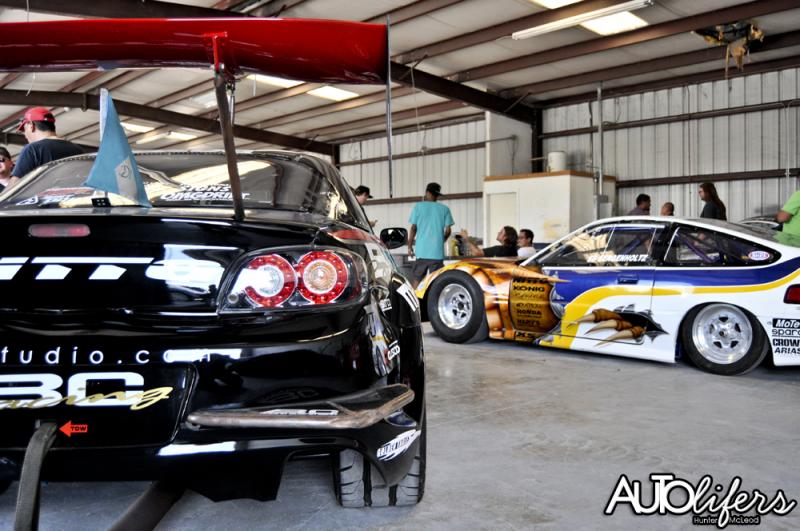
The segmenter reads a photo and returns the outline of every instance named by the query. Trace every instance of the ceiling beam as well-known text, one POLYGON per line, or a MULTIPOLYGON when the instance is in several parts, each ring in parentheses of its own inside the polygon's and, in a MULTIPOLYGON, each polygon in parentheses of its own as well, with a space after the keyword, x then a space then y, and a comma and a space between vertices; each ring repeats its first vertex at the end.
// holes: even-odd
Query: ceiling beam
MULTIPOLYGON (((672 76, 653 81, 603 89, 603 98, 617 97, 696 84, 713 81, 725 81, 725 69, 715 69, 709 71, 681 76, 672 76)), ((732 70, 727 73, 729 79, 790 68, 800 67, 800 54, 790 57, 750 64, 746 66, 744 70, 732 70)), ((549 108, 561 105, 573 104, 596 100, 597 96, 596 90, 586 93, 543 101, 539 103, 549 108)))
MULTIPOLYGON (((392 113, 392 121, 397 122, 437 113, 463 108, 467 106, 465 103, 458 101, 447 101, 443 102, 417 108, 418 109, 409 109, 392 113)), ((377 125, 385 123, 385 115, 380 115, 338 124, 309 131, 309 135, 326 136, 333 135, 355 129, 377 125)))
POLYGON ((0 88, 3 88, 8 85, 15 81, 24 74, 20 72, 13 72, 11 73, 7 73, 0 81, 0 88))
MULTIPOLYGON (((216 120, 159 109, 116 99, 115 106, 119 114, 206 132, 219 134, 219 122, 216 120)), ((40 91, 0 90, 0 104, 21 105, 36 104, 80 108, 99 109, 99 99, 97 95, 40 91)), ((234 133, 237 137, 330 155, 333 151, 333 145, 299 137, 241 126, 234 126, 234 133)))
POLYGON ((432 43, 395 55, 392 59, 399 63, 407 64, 481 44, 494 41, 504 37, 509 38, 514 32, 579 15, 623 2, 628 0, 584 0, 584 1, 555 9, 547 9, 527 16, 432 43))
POLYGON ((485 78, 546 64, 659 39, 723 23, 747 19, 793 9, 800 7, 797 0, 758 0, 752 2, 707 12, 605 37, 594 39, 468 69, 445 77, 449 79, 461 83, 472 80, 485 78))
POLYGON ((419 0, 409 4, 372 17, 363 21, 369 23, 385 23, 388 15, 391 27, 399 24, 461 2, 462 0, 419 0))
POLYGON ((448 99, 460 101, 481 109, 506 116, 527 123, 533 123, 536 110, 526 105, 520 104, 518 100, 508 99, 437 76, 418 70, 412 68, 392 61, 390 74, 393 81, 418 88, 432 94, 448 99))
MULTIPOLYGON (((661 72, 671 69, 699 64, 717 60, 724 60, 726 55, 726 49, 722 47, 709 47, 701 50, 672 55, 644 61, 639 61, 614 67, 601 69, 563 77, 524 85, 502 91, 501 95, 510 98, 525 97, 563 89, 650 73, 661 72)), ((766 37, 762 45, 752 55, 788 47, 800 45, 800 31, 794 31, 766 37)))
POLYGON ((81 2, 74 0, 0 0, 0 6, 10 8, 62 15, 96 18, 186 18, 209 17, 236 17, 249 16, 242 13, 153 0, 107 0, 87 2, 81 2))
POLYGON ((239 4, 236 9, 242 12, 246 12, 252 15, 263 17, 277 17, 281 16, 287 11, 307 1, 308 0, 248 0, 239 4))

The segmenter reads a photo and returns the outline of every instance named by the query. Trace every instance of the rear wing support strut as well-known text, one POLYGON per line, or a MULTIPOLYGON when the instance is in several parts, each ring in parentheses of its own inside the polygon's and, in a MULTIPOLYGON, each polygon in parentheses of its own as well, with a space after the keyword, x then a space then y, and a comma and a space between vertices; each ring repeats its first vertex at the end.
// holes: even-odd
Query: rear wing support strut
POLYGON ((214 64, 214 84, 219 113, 220 126, 228 170, 234 211, 234 220, 240 223, 244 218, 244 209, 241 183, 238 168, 233 128, 234 112, 235 78, 226 67, 222 57, 222 46, 227 37, 226 33, 208 35, 211 41, 214 64))

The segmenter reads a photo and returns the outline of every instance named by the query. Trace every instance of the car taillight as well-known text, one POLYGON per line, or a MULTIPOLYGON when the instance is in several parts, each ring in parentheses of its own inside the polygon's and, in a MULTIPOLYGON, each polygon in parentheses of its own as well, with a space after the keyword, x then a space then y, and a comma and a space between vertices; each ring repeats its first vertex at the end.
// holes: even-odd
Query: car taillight
POLYGON ((294 270, 287 260, 278 255, 259 256, 249 262, 241 274, 246 282, 244 289, 246 296, 256 305, 269 308, 278 306, 288 299, 295 290, 297 285, 297 280, 294 270))
POLYGON ((283 250, 274 250, 250 257, 240 268, 221 303, 221 311, 251 311, 265 309, 287 309, 318 305, 338 304, 355 299, 361 294, 366 283, 366 269, 362 259, 350 251, 339 249, 307 250, 292 248, 283 250))
POLYGON ((800 285, 791 285, 787 290, 784 297, 784 303, 793 304, 800 304, 800 285))
POLYGON ((326 304, 336 299, 345 289, 348 278, 347 269, 342 259, 332 251, 314 251, 303 256, 297 265, 297 270, 301 280, 299 288, 301 295, 308 300, 317 304, 326 304))

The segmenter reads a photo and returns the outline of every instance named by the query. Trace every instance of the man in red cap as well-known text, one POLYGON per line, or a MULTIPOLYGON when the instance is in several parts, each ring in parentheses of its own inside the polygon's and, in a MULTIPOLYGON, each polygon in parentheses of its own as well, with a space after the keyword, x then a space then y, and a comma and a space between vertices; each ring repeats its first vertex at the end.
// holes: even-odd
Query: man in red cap
POLYGON ((9 186, 13 185, 22 177, 39 166, 52 161, 75 155, 82 154, 83 150, 75 144, 60 138, 56 135, 55 118, 49 109, 42 107, 35 107, 27 110, 16 131, 23 131, 28 143, 19 154, 15 167, 12 172, 12 178, 9 186))

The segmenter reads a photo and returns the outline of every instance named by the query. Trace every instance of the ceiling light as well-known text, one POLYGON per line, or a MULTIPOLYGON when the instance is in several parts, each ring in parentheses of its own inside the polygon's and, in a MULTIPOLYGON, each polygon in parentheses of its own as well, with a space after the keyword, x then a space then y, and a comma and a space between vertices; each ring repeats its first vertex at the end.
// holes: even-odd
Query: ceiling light
POLYGON ((137 133, 146 133, 153 130, 155 127, 148 126, 127 122, 121 122, 122 127, 130 131, 137 133))
POLYGON ((359 94, 330 86, 324 86, 313 90, 312 90, 307 93, 318 97, 336 101, 341 101, 359 96, 359 94))
POLYGON ((555 9, 567 5, 579 2, 581 0, 532 0, 533 2, 549 9, 555 9))
MULTIPOLYGON (((632 0, 630 1, 576 15, 516 32, 511 35, 514 40, 520 40, 580 25, 600 18, 646 7, 652 5, 654 0, 632 0)), ((540 0, 536 0, 538 4, 540 0)), ((634 17, 640 20, 639 17, 634 17)), ((645 25, 647 24, 642 20, 645 25)))
POLYGON ((162 132, 156 134, 150 135, 146 135, 136 141, 136 145, 140 145, 150 143, 165 137, 169 134, 166 132, 162 132))
POLYGON ((251 74, 245 77, 249 79, 267 84, 284 88, 289 88, 297 86, 304 82, 281 78, 273 76, 258 74, 251 74))
POLYGON ((581 26, 601 35, 610 35, 640 28, 648 25, 648 23, 639 17, 627 11, 607 16, 583 23, 581 26))
POLYGON ((172 139, 184 141, 192 140, 198 138, 198 136, 193 134, 174 131, 167 133, 166 137, 172 139))

